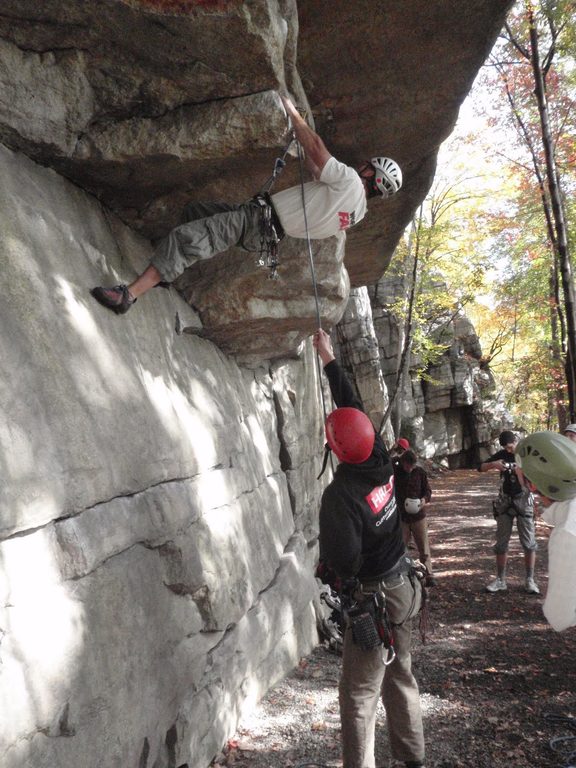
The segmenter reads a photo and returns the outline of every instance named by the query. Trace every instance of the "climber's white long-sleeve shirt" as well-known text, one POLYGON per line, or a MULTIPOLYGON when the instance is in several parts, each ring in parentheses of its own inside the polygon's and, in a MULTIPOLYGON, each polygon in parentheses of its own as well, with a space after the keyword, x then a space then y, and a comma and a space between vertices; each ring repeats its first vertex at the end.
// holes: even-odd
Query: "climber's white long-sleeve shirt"
POLYGON ((576 625, 576 497, 568 501, 555 502, 546 509, 542 516, 543 520, 554 527, 549 540, 548 550, 549 570, 548 588, 543 607, 544 615, 554 630, 561 631, 576 625))

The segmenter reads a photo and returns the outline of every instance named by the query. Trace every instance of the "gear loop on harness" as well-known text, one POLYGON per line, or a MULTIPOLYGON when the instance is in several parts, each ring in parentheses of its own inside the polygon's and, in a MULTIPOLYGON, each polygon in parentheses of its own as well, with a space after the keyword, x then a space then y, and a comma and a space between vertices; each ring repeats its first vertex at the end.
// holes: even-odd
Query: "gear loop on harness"
POLYGON ((278 216, 273 206, 269 193, 265 192, 260 192, 251 200, 259 206, 260 217, 259 222, 260 242, 258 251, 259 255, 257 262, 258 265, 267 267, 271 270, 270 279, 277 279, 277 268, 279 263, 278 256, 278 245, 284 236, 284 231, 278 216))
POLYGON ((258 253, 257 265, 267 267, 270 271, 270 279, 277 279, 279 262, 278 253, 278 244, 284 236, 284 232, 271 200, 270 192, 277 178, 282 172, 286 165, 286 158, 296 138, 292 130, 289 143, 285 146, 282 156, 276 158, 273 172, 253 199, 260 207, 260 242, 258 253))

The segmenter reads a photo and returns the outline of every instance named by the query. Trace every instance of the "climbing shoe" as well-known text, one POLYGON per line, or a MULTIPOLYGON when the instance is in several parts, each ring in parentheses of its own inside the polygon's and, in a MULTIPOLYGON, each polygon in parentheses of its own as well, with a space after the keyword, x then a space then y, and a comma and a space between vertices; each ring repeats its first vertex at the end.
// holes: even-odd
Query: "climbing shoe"
POLYGON ((500 591, 507 591, 507 584, 505 579, 501 578, 496 578, 486 586, 486 591, 493 593, 500 591))
POLYGON ((132 296, 124 283, 110 288, 98 287, 93 288, 90 292, 93 297, 102 305, 117 314, 125 314, 136 301, 137 299, 132 296))
POLYGON ((525 583, 525 591, 529 594, 540 594, 540 590, 533 577, 527 577, 525 583))

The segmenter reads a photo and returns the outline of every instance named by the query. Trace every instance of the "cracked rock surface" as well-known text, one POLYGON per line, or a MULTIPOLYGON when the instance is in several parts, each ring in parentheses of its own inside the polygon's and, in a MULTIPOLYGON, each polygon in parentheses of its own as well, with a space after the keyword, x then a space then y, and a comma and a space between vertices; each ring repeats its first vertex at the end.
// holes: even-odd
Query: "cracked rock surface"
MULTIPOLYGON (((451 131, 462 103, 502 24, 511 0, 469 0, 465 14, 453 2, 421 0, 376 4, 369 0, 324 3, 317 0, 190 1, 146 0, 104 0, 94 4, 70 0, 5 0, 0 11, 0 142, 59 172, 93 195, 137 232, 154 242, 179 223, 183 206, 192 200, 244 201, 253 195, 269 176, 286 136, 286 121, 277 92, 287 90, 304 109, 334 155, 355 168, 367 157, 383 154, 397 159, 404 172, 404 188, 391 201, 370 201, 368 217, 349 233, 344 262, 352 287, 373 284, 384 274, 400 236, 431 184, 438 148, 451 131)), ((282 295, 300 293, 299 303, 286 299, 284 310, 272 309, 270 325, 260 323, 259 312, 267 301, 265 280, 236 278, 234 268, 225 277, 230 290, 219 297, 218 320, 214 321, 212 286, 187 292, 210 337, 231 353, 263 359, 273 347, 279 355, 295 353, 304 337, 314 330, 316 310, 309 288, 305 242, 280 245, 280 260, 290 262, 295 248, 302 268, 284 270, 282 295), (243 302, 240 312, 234 298, 240 292, 255 300, 243 302), (279 313, 289 322, 274 323, 279 313)), ((324 325, 332 325, 345 310, 346 296, 320 309, 324 325)), ((290 161, 277 187, 299 183, 298 163, 290 161)), ((217 284, 223 267, 214 260, 204 266, 204 283, 217 284)), ((327 282, 342 282, 342 262, 337 260, 327 282)))

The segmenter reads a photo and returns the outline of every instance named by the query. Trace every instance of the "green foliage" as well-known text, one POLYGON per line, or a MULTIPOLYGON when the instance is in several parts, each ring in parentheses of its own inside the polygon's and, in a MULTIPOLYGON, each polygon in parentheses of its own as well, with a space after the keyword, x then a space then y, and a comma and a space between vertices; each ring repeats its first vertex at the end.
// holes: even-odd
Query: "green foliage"
POLYGON ((476 295, 484 290, 487 258, 475 245, 480 233, 489 224, 489 219, 476 216, 479 193, 467 188, 462 179, 452 184, 440 175, 398 249, 390 273, 403 277, 405 284, 410 284, 412 275, 415 270, 416 283, 406 295, 398 298, 390 308, 397 318, 406 323, 411 357, 411 368, 423 379, 427 378, 426 370, 438 360, 452 342, 451 323, 456 313, 475 300, 476 295))
MULTIPOLYGON (((490 171, 502 180, 501 189, 495 190, 491 205, 483 205, 482 217, 490 234, 480 247, 485 249, 490 264, 485 273, 489 284, 485 300, 474 302, 467 308, 481 339, 486 362, 490 362, 502 395, 520 425, 528 429, 557 427, 558 414, 566 397, 566 386, 560 346, 563 341, 552 276, 555 268, 554 244, 555 230, 548 226, 543 200, 549 205, 540 120, 536 103, 528 33, 527 1, 516 3, 507 25, 480 78, 476 91, 482 99, 481 109, 486 117, 486 130, 472 139, 481 146, 490 171)), ((557 167, 564 198, 569 245, 574 246, 576 172, 576 120, 575 101, 576 67, 575 2, 542 2, 534 7, 545 80, 549 119, 557 167)), ((560 289, 558 295, 561 311, 563 297, 560 289)))
MULTIPOLYGON (((423 378, 427 367, 437 361, 448 343, 443 333, 456 311, 463 308, 474 324, 482 342, 483 364, 489 364, 496 378, 499 393, 515 417, 517 425, 529 430, 556 427, 567 394, 562 358, 564 338, 562 325, 563 295, 552 279, 558 280, 554 244, 555 232, 546 217, 543 201, 550 207, 542 141, 542 127, 534 94, 526 0, 516 3, 502 36, 480 76, 474 91, 483 123, 480 131, 458 131, 441 151, 436 182, 397 252, 393 267, 409 284, 416 258, 416 283, 412 303, 409 294, 398 299, 392 311, 408 324, 412 357, 423 378)), ((534 6, 545 79, 549 119, 572 251, 576 245, 576 28, 576 0, 542 1, 534 6)))

